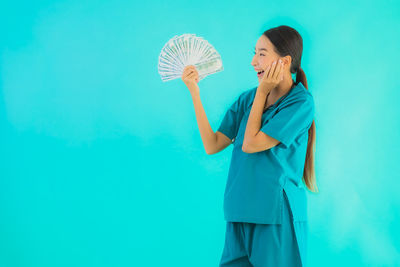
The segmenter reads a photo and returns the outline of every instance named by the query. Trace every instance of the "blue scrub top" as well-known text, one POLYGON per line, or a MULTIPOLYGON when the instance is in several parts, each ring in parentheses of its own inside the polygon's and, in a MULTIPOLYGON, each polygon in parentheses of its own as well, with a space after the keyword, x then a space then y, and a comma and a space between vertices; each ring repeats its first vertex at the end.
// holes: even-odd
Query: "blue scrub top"
POLYGON ((284 189, 288 198, 294 221, 307 221, 307 201, 305 187, 302 181, 308 140, 308 131, 313 121, 315 109, 312 94, 299 82, 286 94, 281 97, 263 112, 260 131, 280 141, 278 145, 266 150, 253 153, 246 153, 242 151, 243 138, 248 119, 256 92, 258 87, 244 91, 226 112, 217 131, 222 133, 232 140, 234 144, 224 196, 224 216, 226 221, 258 223, 263 224, 282 224, 283 193, 284 189))

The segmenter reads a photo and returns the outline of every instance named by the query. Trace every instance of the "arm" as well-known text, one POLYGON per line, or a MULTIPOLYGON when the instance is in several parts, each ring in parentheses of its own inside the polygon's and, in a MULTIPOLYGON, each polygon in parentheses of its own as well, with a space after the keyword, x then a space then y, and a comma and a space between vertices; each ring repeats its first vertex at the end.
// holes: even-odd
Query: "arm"
POLYGON ((243 152, 249 153, 253 153, 269 149, 279 144, 279 141, 271 137, 260 131, 261 125, 261 119, 264 106, 266 99, 267 94, 257 89, 253 104, 246 127, 242 148, 243 152))
POLYGON ((197 84, 199 80, 197 71, 193 65, 188 65, 190 66, 186 66, 182 74, 182 79, 187 86, 192 97, 194 105, 195 113, 203 144, 207 154, 213 154, 219 152, 230 144, 231 140, 226 136, 220 132, 214 133, 209 123, 202 104, 200 98, 200 92, 199 88, 197 84))
POLYGON ((194 106, 196 118, 203 143, 205 150, 208 155, 214 154, 222 150, 232 143, 230 139, 222 133, 217 131, 216 133, 212 130, 201 102, 199 93, 197 92, 191 94, 194 106))
POLYGON ((228 137, 222 133, 218 131, 216 133, 216 140, 217 138, 216 144, 213 151, 210 153, 209 153, 210 155, 213 154, 217 153, 221 151, 227 147, 231 144, 232 144, 232 140, 228 137))

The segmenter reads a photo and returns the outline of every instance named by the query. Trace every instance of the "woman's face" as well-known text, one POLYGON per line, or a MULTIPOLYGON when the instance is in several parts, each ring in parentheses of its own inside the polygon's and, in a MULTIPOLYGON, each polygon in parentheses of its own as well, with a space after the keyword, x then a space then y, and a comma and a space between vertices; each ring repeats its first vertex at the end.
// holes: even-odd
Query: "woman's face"
POLYGON ((257 42, 255 47, 254 56, 251 62, 251 64, 254 68, 260 82, 265 72, 258 74, 258 72, 265 70, 267 66, 271 65, 275 60, 283 59, 284 67, 284 75, 285 77, 289 64, 290 56, 281 57, 273 51, 274 46, 265 35, 261 35, 257 42))

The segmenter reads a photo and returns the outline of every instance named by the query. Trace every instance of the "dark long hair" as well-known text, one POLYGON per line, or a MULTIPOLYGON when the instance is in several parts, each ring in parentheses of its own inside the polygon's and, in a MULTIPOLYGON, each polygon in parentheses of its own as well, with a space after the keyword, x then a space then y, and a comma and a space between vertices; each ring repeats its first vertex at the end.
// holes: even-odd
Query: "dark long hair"
MULTIPOLYGON (((296 73, 296 79, 295 84, 302 83, 304 87, 308 90, 306 75, 301 67, 301 60, 303 48, 303 41, 301 35, 294 29, 288 26, 282 25, 281 26, 275 27, 268 30, 263 33, 270 41, 274 45, 274 49, 277 54, 282 57, 290 55, 292 59, 290 69, 290 73, 296 73)), ((315 141, 316 137, 315 132, 315 124, 314 119, 308 131, 308 139, 307 150, 304 169, 302 178, 307 188, 313 192, 319 192, 316 184, 314 162, 315 141)))

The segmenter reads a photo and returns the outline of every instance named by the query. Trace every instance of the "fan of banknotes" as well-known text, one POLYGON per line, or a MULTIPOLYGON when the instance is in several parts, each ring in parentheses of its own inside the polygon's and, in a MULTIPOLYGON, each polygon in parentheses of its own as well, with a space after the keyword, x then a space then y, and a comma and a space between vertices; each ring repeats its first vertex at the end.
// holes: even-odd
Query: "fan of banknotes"
POLYGON ((185 34, 178 36, 176 35, 167 42, 162 49, 160 55, 159 55, 158 70, 163 82, 181 78, 184 68, 188 65, 194 65, 199 75, 199 81, 209 75, 223 70, 222 60, 220 55, 208 41, 201 37, 199 37, 194 34, 185 34))

